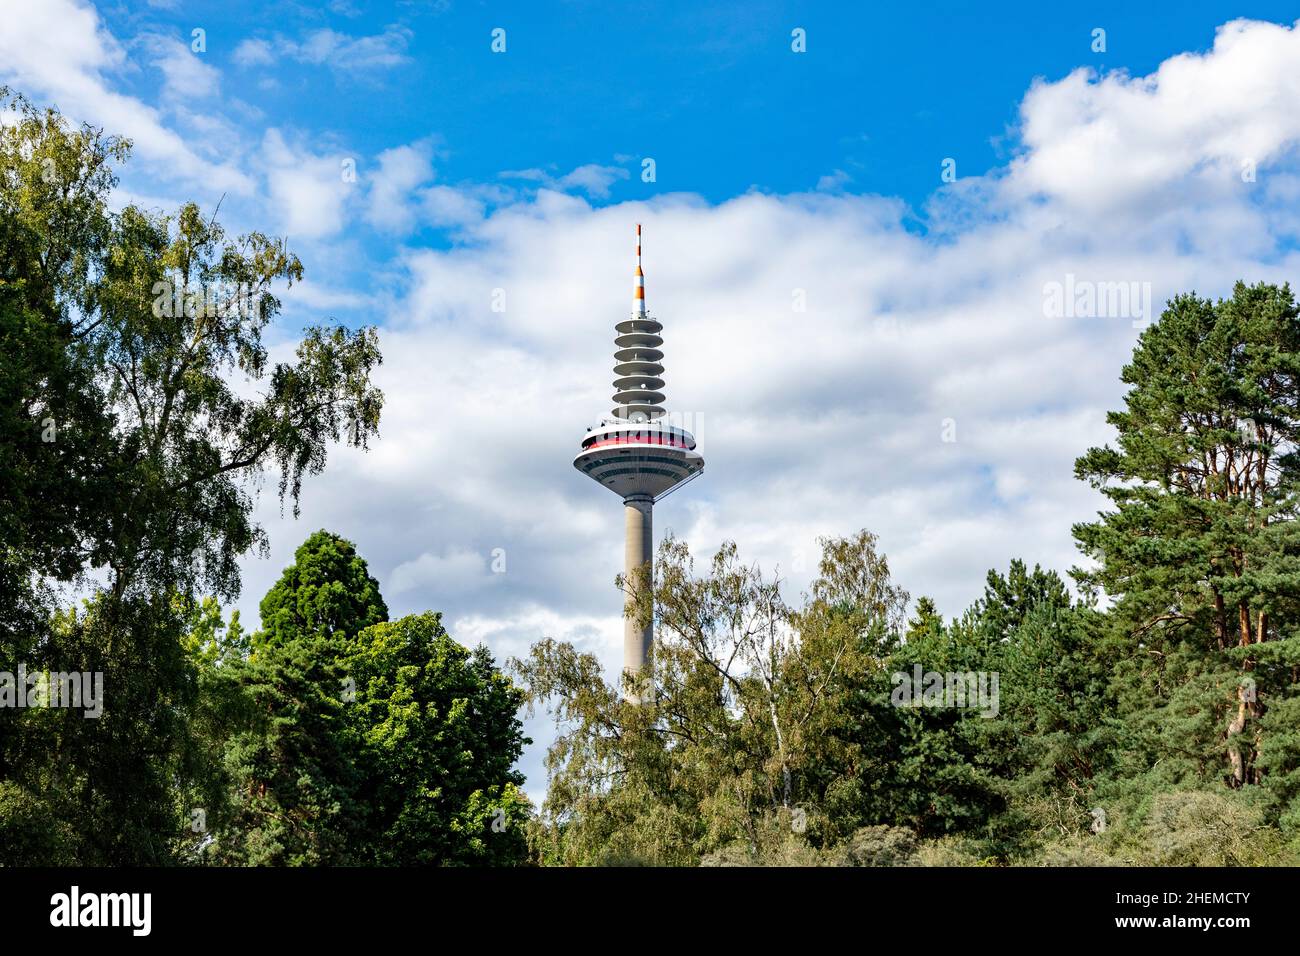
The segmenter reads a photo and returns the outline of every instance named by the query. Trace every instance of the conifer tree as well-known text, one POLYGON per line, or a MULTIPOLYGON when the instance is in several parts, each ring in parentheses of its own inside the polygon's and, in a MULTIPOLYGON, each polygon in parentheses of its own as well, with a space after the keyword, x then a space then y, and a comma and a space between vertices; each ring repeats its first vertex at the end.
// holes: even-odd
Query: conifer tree
POLYGON ((1237 284, 1230 299, 1213 302, 1190 293, 1173 298, 1158 321, 1145 330, 1121 379, 1130 386, 1123 409, 1107 416, 1118 432, 1117 445, 1091 449, 1077 461, 1076 472, 1108 496, 1115 509, 1074 529, 1082 550, 1098 564, 1078 572, 1079 581, 1114 597, 1127 650, 1122 678, 1129 708, 1140 716, 1160 711, 1165 717, 1141 735, 1147 740, 1175 725, 1178 742, 1167 749, 1184 755, 1186 774, 1204 779, 1220 772, 1233 787, 1259 781, 1260 720, 1274 697, 1288 692, 1300 645, 1294 630, 1300 593, 1300 541, 1296 521, 1300 490, 1296 443, 1300 435, 1300 319, 1289 286, 1237 284), (1215 768, 1205 762, 1210 752, 1220 755, 1215 768))

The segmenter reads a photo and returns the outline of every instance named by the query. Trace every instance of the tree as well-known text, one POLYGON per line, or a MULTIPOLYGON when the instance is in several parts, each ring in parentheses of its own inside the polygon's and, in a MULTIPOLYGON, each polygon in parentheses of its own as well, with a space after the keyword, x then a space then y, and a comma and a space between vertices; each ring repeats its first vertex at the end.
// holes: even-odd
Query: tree
MULTIPOLYGON (((1076 464, 1076 473, 1102 491, 1116 507, 1074 530, 1082 549, 1098 566, 1076 572, 1081 583, 1115 597, 1132 649, 1126 656, 1124 697, 1136 711, 1147 709, 1144 700, 1161 700, 1184 722, 1178 750, 1184 753, 1210 743, 1203 728, 1187 724, 1188 715, 1201 715, 1214 729, 1226 779, 1233 787, 1259 781, 1260 720, 1272 696, 1287 691, 1300 658, 1294 630, 1300 586, 1300 546, 1295 519, 1300 502, 1296 450, 1300 429, 1300 322, 1289 286, 1237 284, 1231 298, 1214 303, 1191 294, 1174 297, 1155 324, 1146 329, 1122 378, 1130 387, 1123 410, 1107 415, 1118 432, 1118 447, 1091 448, 1076 464)), ((1204 777, 1206 769, 1194 758, 1186 772, 1204 777)))
POLYGON ((797 607, 784 604, 777 582, 739 561, 734 544, 723 545, 704 574, 697 574, 685 545, 670 539, 660 547, 653 598, 657 628, 652 671, 639 705, 629 704, 603 680, 597 658, 554 640, 536 643, 527 660, 511 662, 534 703, 554 709, 559 734, 548 754, 548 798, 532 835, 536 857, 550 863, 897 865, 916 859, 1012 859, 1034 849, 1033 830, 1063 821, 1071 834, 1087 824, 1093 778, 1106 768, 1106 666, 1093 655, 1095 612, 1074 606, 1059 576, 1016 560, 1006 575, 990 571, 984 595, 960 618, 945 626, 932 600, 920 598, 911 621, 902 620, 907 595, 893 582, 873 535, 865 533, 824 541, 818 578, 797 607), (892 699, 897 676, 910 677, 917 665, 925 672, 1002 674, 1002 699, 961 706, 907 707, 892 699), (960 852, 944 841, 964 840, 960 852))
POLYGON ((85 536, 103 531, 103 509, 109 504, 105 488, 95 475, 107 464, 103 447, 115 423, 88 333, 97 310, 95 294, 104 252, 114 225, 105 200, 116 182, 112 166, 126 158, 130 144, 87 125, 71 129, 56 111, 39 109, 0 86, 0 108, 14 114, 0 129, 0 449, 0 553, 13 574, 0 597, 12 600, 29 571, 67 581, 82 569, 85 536))
POLYGON ((366 807, 359 797, 366 769, 358 764, 359 742, 348 721, 349 691, 341 661, 350 640, 369 625, 387 620, 387 610, 376 583, 352 542, 320 529, 296 549, 294 559, 259 604, 264 627, 251 636, 248 660, 237 659, 211 680, 215 689, 229 687, 226 697, 232 704, 224 749, 224 766, 234 785, 230 818, 219 825, 210 856, 219 863, 255 865, 353 865, 365 862, 366 807))
POLYGON ((7 499, 0 518, 0 596, 16 610, 0 626, 0 663, 102 672, 109 687, 103 720, 6 711, 0 747, 0 777, 59 808, 51 813, 73 832, 74 857, 84 863, 167 862, 186 842, 185 775, 195 771, 185 728, 198 703, 195 665, 180 648, 194 594, 234 595, 238 588, 237 559, 264 541, 246 484, 269 467, 279 471, 281 497, 297 500, 303 478, 323 469, 329 444, 343 438, 363 448, 376 432, 383 397, 369 380, 380 359, 375 330, 308 327, 294 360, 271 365, 261 335, 280 307, 273 288, 302 278, 302 264, 278 241, 256 232, 230 240, 217 222, 190 203, 171 216, 108 207, 115 163, 126 159, 130 144, 88 127, 73 130, 55 111, 40 111, 5 91, 0 99, 18 118, 0 128, 0 369, 0 476, 7 499), (51 617, 52 598, 41 584, 90 580, 96 589, 84 615, 51 617), (240 375, 262 391, 234 387, 240 375))
POLYGON ((426 613, 368 627, 354 638, 341 661, 341 669, 356 686, 355 700, 347 709, 347 717, 359 742, 365 772, 359 799, 366 809, 366 860, 381 865, 501 865, 521 862, 526 853, 525 828, 531 808, 521 789, 525 778, 513 767, 526 743, 518 713, 525 696, 496 667, 485 646, 470 652, 445 632, 438 613, 426 613))
POLYGON ((229 814, 216 820, 208 857, 217 864, 269 866, 359 865, 366 862, 366 807, 359 797, 365 770, 358 762, 358 744, 348 722, 342 671, 337 660, 337 645, 316 633, 283 642, 213 677, 230 689, 222 734, 225 770, 231 782, 229 814))
POLYGON ((371 625, 388 621, 388 610, 380 594, 378 582, 369 574, 366 562, 358 555, 353 543, 321 529, 309 537, 296 551, 294 561, 262 600, 259 608, 262 626, 255 636, 256 648, 266 648, 309 635, 325 638, 354 636, 371 625))
POLYGON ((391 623, 377 584, 352 542, 322 529, 310 536, 260 605, 265 628, 252 636, 248 660, 233 659, 210 678, 215 689, 226 688, 228 723, 224 747, 225 766, 233 783, 230 811, 217 826, 208 857, 222 864, 323 865, 509 864, 523 859, 529 803, 522 793, 523 776, 513 767, 526 741, 517 715, 524 696, 495 667, 486 647, 469 652, 446 633, 437 614, 413 615, 391 623))
POLYGON ((1012 561, 1007 575, 989 571, 984 596, 974 605, 979 627, 987 634, 989 652, 982 667, 1000 673, 999 715, 985 726, 990 742, 998 741, 1005 753, 1003 770, 1010 816, 1006 829, 1020 831, 1016 841, 1023 847, 1034 842, 1030 834, 1049 832, 1060 838, 1084 832, 1092 823, 1099 783, 1113 774, 1117 731, 1110 679, 1114 662, 1108 655, 1103 616, 1090 607, 1073 602, 1060 576, 1036 566, 1030 572, 1019 559, 1012 561))
MULTIPOLYGON (((92 476, 103 467, 103 444, 113 424, 86 346, 76 338, 77 317, 89 302, 94 260, 111 226, 104 199, 113 182, 111 164, 125 155, 125 143, 86 126, 71 130, 54 111, 40 111, 0 86, 0 109, 12 114, 0 128, 0 608, 0 670, 13 675, 21 665, 35 670, 52 662, 49 627, 55 597, 46 580, 71 580, 81 571, 83 534, 98 523, 106 497, 92 476)), ((37 846, 51 847, 51 860, 76 858, 75 825, 57 815, 48 796, 49 747, 60 728, 28 712, 0 708, 0 783, 6 796, 0 802, 0 863, 40 861, 25 854, 37 846)))
POLYGON ((635 613, 647 614, 653 601, 657 631, 643 705, 629 704, 602 677, 597 659, 553 640, 535 643, 528 658, 511 662, 534 704, 554 708, 559 734, 547 757, 549 787, 543 817, 534 831, 534 850, 542 860, 565 863, 622 862, 690 864, 737 852, 748 858, 802 859, 798 846, 830 841, 839 831, 825 807, 845 805, 844 784, 858 781, 861 767, 854 762, 863 745, 844 732, 844 711, 877 671, 907 596, 889 581, 887 561, 876 552, 874 536, 863 534, 824 542, 820 576, 801 608, 790 609, 780 595, 779 582, 740 562, 735 544, 723 544, 704 575, 697 575, 686 545, 670 538, 660 546, 653 588, 637 587, 635 613))
POLYGON ((1001 716, 1001 697, 981 703, 973 694, 959 706, 957 700, 926 700, 926 686, 932 681, 966 680, 967 673, 976 677, 976 692, 982 677, 992 695, 991 675, 999 671, 997 659, 1001 646, 985 616, 988 604, 979 601, 960 618, 945 626, 930 602, 919 602, 905 639, 894 647, 882 669, 882 682, 855 703, 855 732, 877 741, 872 763, 864 765, 869 822, 906 827, 927 838, 967 832, 989 842, 993 852, 1006 852, 1007 765, 1015 745, 1001 716), (910 694, 895 695, 896 686, 909 688, 910 694), (919 673, 923 685, 915 685, 919 673))

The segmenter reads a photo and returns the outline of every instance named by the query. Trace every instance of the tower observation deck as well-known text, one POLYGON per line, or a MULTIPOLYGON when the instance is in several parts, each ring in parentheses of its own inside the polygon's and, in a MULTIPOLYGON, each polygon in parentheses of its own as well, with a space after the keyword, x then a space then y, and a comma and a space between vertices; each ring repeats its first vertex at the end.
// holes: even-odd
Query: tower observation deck
MULTIPOLYGON (((641 258, 641 228, 638 223, 634 307, 630 318, 615 325, 614 406, 609 416, 585 433, 573 466, 623 498, 625 509, 625 575, 629 589, 635 586, 638 568, 651 569, 653 554, 652 512, 654 503, 703 472, 704 463, 693 436, 683 428, 665 422, 662 324, 647 313, 641 258)), ((632 617, 624 617, 624 671, 636 675, 644 669, 653 637, 653 621, 642 627, 632 617)))

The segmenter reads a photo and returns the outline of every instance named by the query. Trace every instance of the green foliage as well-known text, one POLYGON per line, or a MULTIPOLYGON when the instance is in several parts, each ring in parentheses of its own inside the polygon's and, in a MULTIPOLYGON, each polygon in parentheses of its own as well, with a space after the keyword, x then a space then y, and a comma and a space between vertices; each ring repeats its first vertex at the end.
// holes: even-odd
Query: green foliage
POLYGON ((1260 721, 1276 697, 1285 697, 1294 678, 1282 668, 1258 666, 1270 657, 1264 645, 1295 636, 1300 578, 1300 544, 1296 521, 1300 490, 1296 442, 1300 435, 1300 319, 1289 286, 1236 284, 1232 298, 1214 303, 1191 294, 1174 297, 1158 321, 1145 330, 1122 379, 1130 385, 1123 410, 1107 416, 1118 432, 1118 447, 1093 448, 1078 460, 1076 470, 1116 506, 1095 522, 1075 526, 1075 536, 1097 566, 1076 572, 1085 587, 1102 588, 1116 599, 1116 638, 1122 645, 1118 685, 1121 710, 1133 718, 1133 732, 1152 765, 1169 755, 1183 764, 1182 774, 1204 781, 1213 776, 1208 759, 1231 787, 1260 782, 1260 721), (1180 728, 1170 735, 1149 719, 1159 709, 1180 728))
POLYGON ((518 862, 525 854, 525 826, 531 809, 521 790, 524 776, 512 768, 526 742, 517 715, 524 695, 498 672, 486 647, 471 652, 447 636, 438 614, 427 613, 369 627, 355 637, 340 663, 347 680, 356 684, 355 701, 347 708, 347 720, 362 749, 365 772, 360 799, 365 804, 371 861, 384 865, 455 864, 485 865, 518 862))
POLYGON ((26 810, 56 842, 60 856, 83 865, 156 864, 183 856, 191 808, 213 806, 220 802, 220 780, 206 761, 196 718, 202 708, 196 667, 183 650, 183 631, 188 619, 185 604, 174 600, 115 599, 102 591, 80 608, 58 613, 50 623, 49 670, 103 675, 102 712, 94 718, 83 708, 41 708, 7 712, 16 730, 3 741, 12 763, 7 782, 42 804, 41 810, 26 810))
POLYGON ((855 832, 846 843, 844 849, 844 865, 873 867, 910 865, 914 860, 919 845, 914 832, 905 828, 877 825, 862 828, 855 832))
MULTIPOLYGON (((329 443, 342 439, 363 447, 376 431, 383 398, 369 380, 380 358, 374 329, 307 328, 293 361, 271 364, 261 336, 280 308, 273 289, 300 280, 303 266, 280 242, 255 232, 235 239, 190 203, 171 216, 109 205, 115 165, 127 159, 129 143, 86 126, 72 128, 59 116, 0 89, 0 105, 15 118, 0 127, 0 536, 0 668, 102 673, 105 712, 93 720, 74 710, 4 709, 0 714, 0 781, 7 787, 6 812, 41 825, 58 851, 81 864, 157 864, 189 859, 204 840, 190 825, 196 809, 220 814, 224 801, 211 735, 225 703, 207 695, 206 661, 187 644, 201 594, 233 596, 238 590, 237 559, 265 539, 255 521, 248 483, 269 468, 279 472, 280 493, 296 502, 304 477, 321 471, 329 443), (90 596, 83 610, 58 605, 58 584, 80 584, 90 596)), ((6 842, 18 854, 24 842, 6 842)))
POLYGON ((447 636, 438 614, 413 615, 391 623, 377 584, 351 542, 321 530, 308 539, 260 605, 266 630, 253 635, 247 660, 204 637, 195 641, 210 662, 211 698, 225 701, 224 768, 232 783, 230 811, 222 815, 204 855, 215 863, 257 865, 337 865, 504 864, 521 861, 526 851, 526 827, 531 808, 522 793, 523 776, 512 768, 526 743, 517 714, 524 697, 496 668, 486 648, 469 651, 447 636))
POLYGON ((224 767, 234 785, 229 819, 219 821, 209 855, 214 862, 229 865, 346 865, 364 862, 358 845, 364 837, 364 807, 357 798, 362 770, 355 764, 341 691, 341 672, 329 641, 311 634, 229 668, 220 678, 237 683, 226 725, 232 732, 224 746, 224 767))
POLYGON ((1300 836, 1300 687, 1292 684, 1285 698, 1274 701, 1260 722, 1261 740, 1258 765, 1264 776, 1263 785, 1269 817, 1277 819, 1283 832, 1292 837, 1300 836))
POLYGON ((71 866, 75 861, 73 850, 75 838, 64 821, 60 820, 48 803, 16 782, 4 781, 0 783, 0 860, 39 862, 46 866, 71 866))
POLYGON ((296 550, 294 561, 259 604, 262 627, 255 637, 258 649, 282 644, 305 635, 324 637, 356 635, 366 627, 389 620, 387 608, 379 592, 378 582, 371 576, 352 543, 321 529, 312 535, 296 550))
POLYGON ((847 722, 864 690, 878 680, 907 596, 890 582, 887 565, 870 534, 826 541, 820 575, 802 608, 786 607, 776 582, 740 562, 735 546, 727 543, 715 556, 706 574, 697 576, 686 545, 671 538, 661 546, 653 588, 635 588, 639 600, 655 602, 659 627, 654 648, 653 682, 642 696, 654 703, 633 706, 603 682, 597 661, 567 645, 545 640, 512 665, 534 704, 554 706, 559 736, 547 755, 552 785, 532 842, 539 860, 582 865, 624 860, 673 865, 775 857, 789 861, 857 827, 839 818, 840 812, 859 813, 851 795, 873 786, 870 743, 847 722))

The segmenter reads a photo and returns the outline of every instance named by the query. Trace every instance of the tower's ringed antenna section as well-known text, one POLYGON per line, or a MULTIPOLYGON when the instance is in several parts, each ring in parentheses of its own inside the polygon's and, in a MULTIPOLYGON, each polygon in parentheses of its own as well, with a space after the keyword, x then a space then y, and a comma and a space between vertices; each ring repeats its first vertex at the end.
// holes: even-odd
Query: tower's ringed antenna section
POLYGON ((640 228, 638 224, 633 311, 630 317, 615 324, 614 374, 611 417, 587 431, 573 465, 622 497, 647 496, 657 499, 701 472, 704 463, 692 435, 684 429, 664 423, 665 386, 662 323, 647 312, 641 259, 640 228))
POLYGON ((615 380, 613 384, 617 390, 611 398, 615 404, 611 414, 618 419, 644 421, 657 419, 664 414, 663 373, 662 324, 651 317, 646 310, 644 279, 641 260, 641 229, 637 224, 637 258, 634 293, 634 310, 631 318, 616 325, 615 380))

